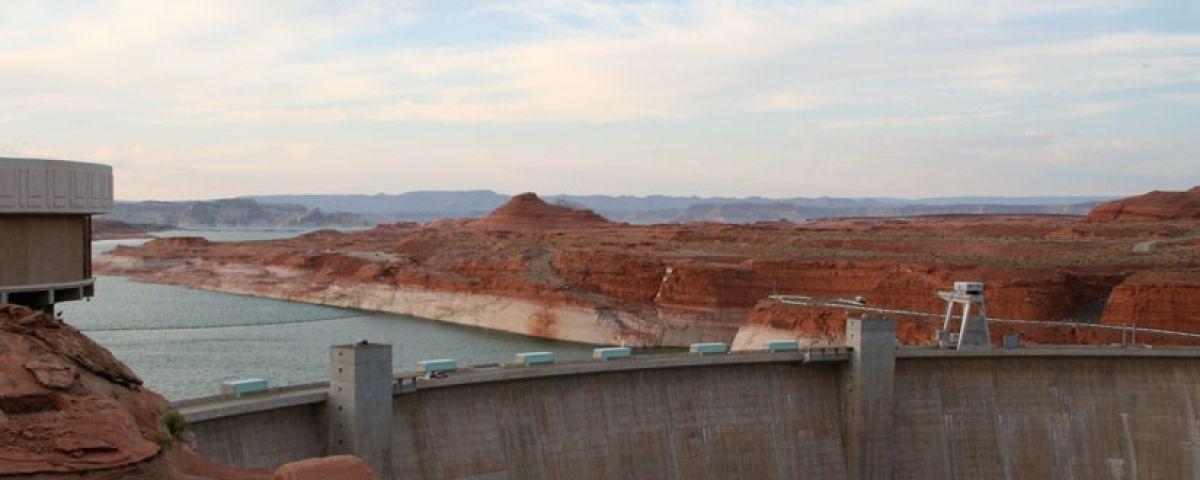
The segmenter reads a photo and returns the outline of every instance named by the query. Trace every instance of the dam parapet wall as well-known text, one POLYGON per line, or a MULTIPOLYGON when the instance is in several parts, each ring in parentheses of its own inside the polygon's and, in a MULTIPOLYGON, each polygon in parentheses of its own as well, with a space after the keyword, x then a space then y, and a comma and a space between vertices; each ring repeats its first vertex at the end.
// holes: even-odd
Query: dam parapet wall
MULTIPOLYGON (((965 351, 894 347, 894 340, 883 351, 891 360, 891 387, 887 386, 886 358, 858 364, 853 357, 870 351, 852 341, 850 346, 787 352, 750 352, 720 355, 653 355, 615 361, 585 361, 536 366, 465 369, 440 378, 424 378, 421 372, 400 373, 391 378, 390 478, 1114 478, 1185 478, 1200 474, 1200 417, 1194 409, 1200 397, 1200 348, 1033 347, 965 351)), ((213 398, 176 404, 192 424, 201 452, 212 460, 241 466, 271 468, 287 461, 329 453, 330 418, 329 384, 310 384, 242 398, 213 398)))

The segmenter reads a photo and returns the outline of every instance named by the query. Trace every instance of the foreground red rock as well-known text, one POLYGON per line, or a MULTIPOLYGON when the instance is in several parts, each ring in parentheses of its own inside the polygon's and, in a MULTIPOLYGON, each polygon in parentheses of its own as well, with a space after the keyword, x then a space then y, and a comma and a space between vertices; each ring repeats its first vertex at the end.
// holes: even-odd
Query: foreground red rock
POLYGON ((1200 220, 1200 186, 1181 192, 1155 191, 1140 195, 1107 202, 1096 207, 1088 214, 1087 219, 1094 222, 1125 221, 1193 220, 1200 220))
POLYGON ((157 455, 161 449, 154 439, 159 432, 158 417, 168 404, 163 398, 140 387, 141 380, 104 349, 50 315, 35 313, 24 307, 0 305, 0 475, 109 469, 143 462, 157 455))
MULTIPOLYGON (((58 318, 20 306, 0 304, 0 479, 21 478, 199 480, 265 480, 273 477, 269 471, 226 467, 200 457, 193 446, 176 440, 168 433, 162 417, 171 407, 163 397, 141 386, 141 380, 109 352, 58 318)), ((277 478, 374 478, 356 457, 320 458, 276 473, 277 478)))
POLYGON ((303 460, 282 465, 274 472, 273 480, 377 480, 378 476, 360 458, 349 455, 342 455, 303 460))
POLYGON ((268 472, 233 469, 216 465, 179 446, 167 432, 161 417, 170 407, 164 398, 141 386, 141 380, 109 352, 55 317, 20 306, 0 304, 0 478, 21 478, 28 475, 44 478, 122 479, 126 478, 251 480, 269 478, 268 472))
MULTIPOLYGON (((154 240, 138 248, 120 248, 97 260, 97 272, 207 289, 406 314, 550 338, 632 346, 680 346, 697 341, 733 341, 758 302, 773 293, 810 295, 821 299, 865 295, 873 306, 938 313, 945 305, 933 294, 958 279, 987 282, 990 316, 1011 319, 1100 321, 1102 314, 1115 316, 1103 321, 1120 324, 1121 310, 1104 313, 1103 302, 1116 287, 1137 272, 1185 272, 1200 269, 1200 248, 1182 240, 1200 233, 1200 222, 1095 224, 1071 216, 957 215, 909 218, 839 219, 808 222, 741 225, 695 223, 636 226, 598 221, 592 215, 542 203, 531 195, 521 195, 485 219, 390 225, 355 233, 323 231, 288 240, 229 243, 170 239, 154 240), (1171 240, 1145 252, 1135 252, 1134 246, 1145 240, 1171 240)), ((1178 328, 1200 332, 1200 325, 1188 320, 1178 328)))

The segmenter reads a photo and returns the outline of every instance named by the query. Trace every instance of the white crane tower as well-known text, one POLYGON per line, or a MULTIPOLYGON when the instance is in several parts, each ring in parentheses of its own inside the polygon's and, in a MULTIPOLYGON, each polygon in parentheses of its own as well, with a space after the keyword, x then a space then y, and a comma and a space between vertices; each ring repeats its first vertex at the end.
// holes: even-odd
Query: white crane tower
POLYGON ((985 297, 983 293, 984 284, 980 282, 954 282, 953 291, 939 291, 937 296, 947 301, 947 306, 942 328, 936 334, 936 340, 940 348, 975 349, 984 349, 991 348, 990 335, 986 314, 986 308, 985 297), (956 305, 962 305, 961 321, 958 332, 950 332, 951 323, 956 305), (972 305, 977 305, 978 314, 972 314, 972 305))

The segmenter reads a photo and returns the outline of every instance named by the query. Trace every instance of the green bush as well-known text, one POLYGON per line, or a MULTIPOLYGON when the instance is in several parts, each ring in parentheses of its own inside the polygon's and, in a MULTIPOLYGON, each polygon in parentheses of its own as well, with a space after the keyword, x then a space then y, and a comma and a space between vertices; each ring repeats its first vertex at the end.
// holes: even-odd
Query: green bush
POLYGON ((164 415, 164 423, 170 436, 177 439, 184 431, 187 427, 187 422, 183 415, 176 411, 173 410, 168 412, 164 415))

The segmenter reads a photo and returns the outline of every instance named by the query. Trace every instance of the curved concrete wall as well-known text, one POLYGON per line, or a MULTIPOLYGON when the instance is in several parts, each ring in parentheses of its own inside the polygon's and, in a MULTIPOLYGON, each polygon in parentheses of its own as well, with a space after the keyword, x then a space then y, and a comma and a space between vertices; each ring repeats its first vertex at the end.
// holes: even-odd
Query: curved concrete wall
POLYGON ((896 371, 896 403, 893 463, 895 478, 992 478, 1163 479, 1196 478, 1200 472, 1200 359, 1130 358, 952 358, 899 360, 896 371))
MULTIPOLYGON (((462 374, 405 390, 393 396, 392 478, 685 478, 730 479, 849 478, 846 439, 856 434, 846 432, 847 364, 769 360, 770 355, 748 354, 673 361, 676 368, 638 368, 639 362, 669 364, 662 360, 638 359, 612 363, 607 370, 566 365, 462 374)), ((897 351, 889 455, 881 457, 892 479, 978 478, 1093 478, 1100 479, 1195 478, 1200 475, 1200 350, 1026 349, 971 352, 897 351)), ((202 453, 216 460, 244 466, 268 467, 324 452, 323 397, 313 389, 217 407, 194 404, 182 409, 194 424, 202 453), (255 412, 255 401, 269 408, 255 412), (222 408, 233 416, 213 415, 222 408)))
POLYGON ((759 364, 622 372, 480 384, 434 389, 396 397, 392 464, 397 478, 748 478, 845 478, 838 410, 839 372, 837 366, 803 366, 783 364, 759 364))
POLYGON ((251 468, 273 469, 287 462, 324 455, 324 404, 321 402, 267 409, 250 414, 225 417, 201 421, 192 421, 191 428, 199 440, 201 451, 206 458, 222 464, 251 468))
POLYGON ((0 214, 0 261, 0 290, 12 287, 59 284, 82 281, 90 278, 90 235, 87 218, 82 215, 34 215, 0 214))

